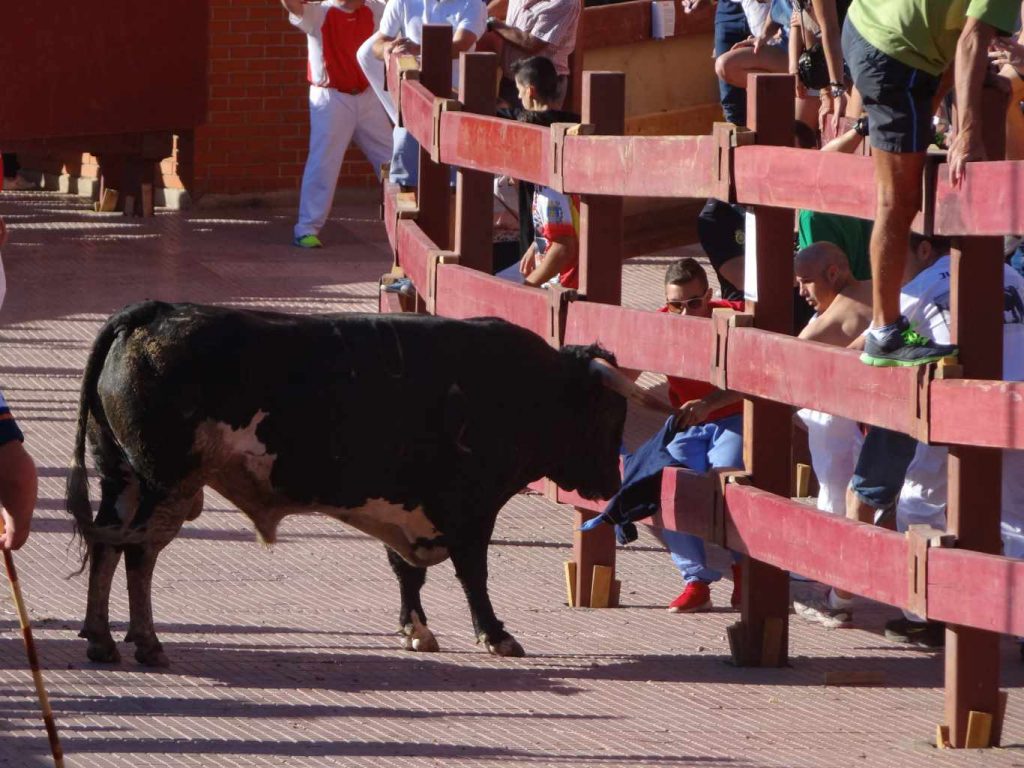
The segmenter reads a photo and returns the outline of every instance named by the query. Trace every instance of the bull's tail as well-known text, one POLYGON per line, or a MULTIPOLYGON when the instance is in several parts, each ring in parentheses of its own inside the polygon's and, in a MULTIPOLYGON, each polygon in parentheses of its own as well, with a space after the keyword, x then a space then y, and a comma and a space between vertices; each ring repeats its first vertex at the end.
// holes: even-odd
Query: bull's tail
POLYGON ((98 537, 88 490, 88 473, 85 463, 86 441, 90 417, 95 420, 100 430, 114 439, 97 395, 98 382, 108 353, 118 335, 123 332, 128 332, 150 321, 160 309, 168 305, 155 302, 146 302, 127 307, 111 317, 100 330, 94 343, 85 367, 80 395, 73 455, 66 486, 65 508, 74 520, 75 534, 82 542, 82 562, 78 574, 88 565, 91 551, 89 544, 98 537))

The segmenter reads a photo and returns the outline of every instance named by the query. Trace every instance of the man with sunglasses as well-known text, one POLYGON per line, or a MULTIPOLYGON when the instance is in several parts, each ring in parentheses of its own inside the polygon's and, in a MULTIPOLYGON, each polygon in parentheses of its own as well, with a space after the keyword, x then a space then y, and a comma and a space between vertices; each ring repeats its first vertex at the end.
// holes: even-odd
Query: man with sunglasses
MULTIPOLYGON (((707 382, 669 377, 669 393, 672 405, 678 409, 675 430, 665 448, 676 464, 700 472, 723 468, 742 468, 743 441, 742 432, 742 394, 716 388, 707 382)), ((679 613, 706 611, 712 606, 709 584, 722 578, 721 572, 708 567, 704 543, 699 537, 668 530, 656 530, 657 534, 669 551, 684 580, 684 590, 668 606, 669 611, 679 613)), ((665 306, 659 311, 691 317, 710 318, 714 308, 743 309, 743 301, 714 300, 705 270, 694 258, 685 258, 670 265, 665 275, 665 306)), ((740 599, 738 565, 733 564, 734 585, 731 603, 736 608, 740 599)))

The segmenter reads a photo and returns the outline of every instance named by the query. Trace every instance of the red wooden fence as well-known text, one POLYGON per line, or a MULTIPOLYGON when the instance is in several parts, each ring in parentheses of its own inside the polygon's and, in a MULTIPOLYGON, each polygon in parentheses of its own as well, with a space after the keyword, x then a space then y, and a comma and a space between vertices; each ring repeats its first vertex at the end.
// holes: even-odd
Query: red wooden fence
MULTIPOLYGON (((870 369, 851 351, 798 340, 791 336, 792 209, 798 208, 874 218, 873 162, 867 157, 791 149, 792 121, 770 105, 784 103, 794 88, 790 76, 756 76, 749 89, 752 132, 719 125, 711 137, 621 137, 622 80, 612 73, 587 73, 584 84, 584 118, 594 125, 537 127, 496 119, 464 94, 493 82, 494 62, 491 54, 470 54, 462 62, 464 108, 427 90, 424 78, 390 76, 391 89, 405 124, 422 145, 419 213, 387 186, 383 211, 398 264, 412 280, 428 311, 447 316, 500 315, 557 344, 599 342, 616 353, 622 366, 708 381, 748 395, 746 482, 724 482, 683 470, 666 471, 658 525, 697 534, 749 556, 735 652, 746 664, 784 664, 787 657, 788 570, 949 623, 946 722, 954 746, 965 744, 967 712, 980 709, 999 719, 997 634, 1024 634, 1024 564, 998 556, 998 465, 991 448, 1024 448, 1024 384, 998 381, 999 349, 978 339, 1000 336, 1001 304, 986 298, 1001 293, 1001 265, 992 235, 1024 230, 1024 162, 974 162, 961 189, 949 188, 944 164, 926 177, 925 206, 916 223, 922 229, 961 237, 960 248, 972 261, 970 277, 954 252, 954 324, 962 351, 960 368, 870 369), (937 537, 905 536, 828 515, 790 500, 788 429, 792 406, 806 406, 952 445, 950 465, 949 531, 956 536, 956 550, 937 537), (674 318, 617 307, 621 274, 621 197, 629 196, 722 197, 753 206, 757 220, 758 302, 748 304, 752 322, 674 318), (515 286, 455 262, 464 257, 443 249, 449 224, 447 163, 485 174, 506 174, 584 196, 580 272, 585 276, 580 295, 515 286), (765 655, 770 630, 779 653, 765 655), (427 204, 437 209, 423 221, 427 204)), ((577 599, 586 606, 592 565, 615 562, 609 530, 576 537, 577 599)), ((489 216, 470 218, 461 180, 456 231, 475 243, 490 234, 489 216)), ((447 62, 451 31, 427 27, 424 34, 424 68, 447 62)), ((542 483, 550 497, 577 507, 577 521, 595 513, 599 506, 542 483)))

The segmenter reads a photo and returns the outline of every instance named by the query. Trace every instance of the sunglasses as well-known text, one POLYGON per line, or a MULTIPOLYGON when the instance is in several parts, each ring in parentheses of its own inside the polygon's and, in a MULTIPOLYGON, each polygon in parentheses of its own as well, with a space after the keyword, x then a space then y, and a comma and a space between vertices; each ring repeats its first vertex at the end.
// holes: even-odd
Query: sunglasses
POLYGON ((705 301, 704 295, 682 300, 666 301, 666 306, 671 313, 677 314, 681 314, 684 309, 689 310, 694 310, 699 308, 705 301))

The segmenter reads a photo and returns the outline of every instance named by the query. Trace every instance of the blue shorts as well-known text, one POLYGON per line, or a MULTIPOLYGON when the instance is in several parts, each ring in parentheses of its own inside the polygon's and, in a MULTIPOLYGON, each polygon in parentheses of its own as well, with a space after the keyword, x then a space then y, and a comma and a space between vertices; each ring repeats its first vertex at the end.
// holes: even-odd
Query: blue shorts
POLYGON ((878 427, 871 427, 865 438, 850 485, 851 489, 860 500, 877 510, 882 510, 894 504, 898 498, 910 464, 915 454, 918 441, 905 434, 878 427))
POLYGON ((868 119, 871 146, 892 153, 924 153, 934 138, 931 103, 938 89, 940 78, 902 63, 879 50, 866 41, 847 16, 842 33, 842 49, 856 88, 860 92, 868 119))
POLYGON ((1 391, 0 394, 0 446, 16 440, 20 442, 24 442, 24 437, 13 416, 1 391))

